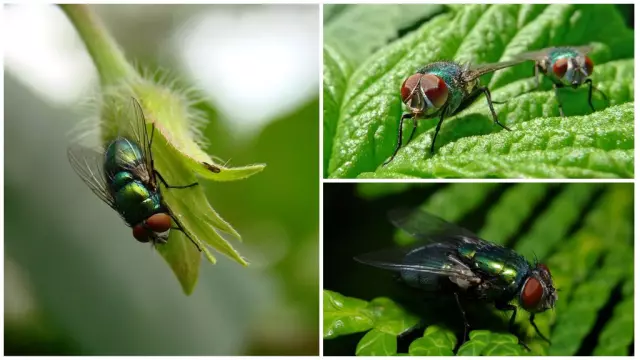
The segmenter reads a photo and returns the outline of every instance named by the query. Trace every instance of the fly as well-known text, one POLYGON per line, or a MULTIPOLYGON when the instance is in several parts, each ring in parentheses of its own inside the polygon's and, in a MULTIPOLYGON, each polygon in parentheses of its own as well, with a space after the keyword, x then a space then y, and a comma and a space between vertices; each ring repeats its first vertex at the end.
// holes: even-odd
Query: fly
POLYGON ((136 99, 132 99, 135 116, 135 124, 130 131, 125 131, 114 139, 103 149, 93 149, 77 144, 71 145, 68 149, 68 158, 74 170, 96 195, 119 214, 128 226, 132 228, 133 237, 140 242, 150 242, 154 245, 167 243, 171 228, 183 232, 200 252, 200 246, 185 232, 183 227, 164 202, 161 193, 158 180, 168 189, 184 189, 198 185, 197 182, 182 186, 170 185, 154 167, 153 155, 151 149, 156 126, 152 122, 150 135, 147 131, 147 126, 142 108, 136 99))
MULTIPOLYGON (((571 87, 575 89, 585 84, 589 85, 588 96, 588 104, 595 113, 595 109, 592 103, 593 85, 592 81, 589 77, 593 71, 594 65, 591 59, 586 55, 593 50, 591 46, 582 46, 580 47, 554 47, 526 53, 518 55, 515 59, 524 60, 531 60, 535 61, 534 67, 535 85, 538 89, 540 84, 539 79, 540 72, 554 83, 554 90, 559 109, 560 115, 564 117, 563 109, 558 94, 558 89, 565 87, 571 87)), ((608 103, 608 97, 600 90, 595 88, 600 93, 608 103)))
POLYGON ((359 262, 376 267, 399 272, 401 281, 409 286, 426 291, 453 295, 464 320, 464 340, 470 326, 460 302, 460 297, 487 303, 493 303, 498 310, 513 311, 509 323, 509 331, 515 334, 514 329, 517 307, 509 303, 516 298, 523 309, 530 313, 529 321, 541 338, 551 343, 540 331, 534 321, 535 314, 554 308, 558 293, 554 287, 550 271, 543 263, 530 264, 523 256, 508 248, 486 241, 469 231, 446 221, 422 210, 412 212, 404 210, 395 210, 390 213, 391 223, 421 242, 416 246, 379 251, 362 255, 355 258, 359 262))
POLYGON ((440 118, 433 137, 430 150, 433 155, 435 148, 435 141, 444 118, 453 114, 465 100, 472 97, 481 92, 486 96, 494 123, 507 130, 511 130, 499 122, 493 106, 489 89, 480 85, 479 79, 482 75, 521 63, 524 59, 505 62, 472 66, 449 61, 434 62, 420 69, 404 81, 401 87, 402 100, 408 111, 400 119, 396 147, 392 156, 383 165, 390 163, 394 158, 402 145, 402 133, 404 120, 412 118, 413 122, 413 128, 408 141, 413 137, 417 128, 417 119, 426 118, 439 114, 440 118))

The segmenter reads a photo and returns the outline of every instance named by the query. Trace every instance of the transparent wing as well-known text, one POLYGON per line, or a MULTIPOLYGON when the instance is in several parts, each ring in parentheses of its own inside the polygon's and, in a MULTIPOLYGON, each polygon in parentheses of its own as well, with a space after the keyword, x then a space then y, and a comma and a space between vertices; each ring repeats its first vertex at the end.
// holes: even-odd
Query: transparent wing
POLYGON ((518 58, 513 60, 509 61, 494 63, 475 65, 470 66, 463 74, 462 76, 465 81, 472 81, 476 79, 485 74, 516 65, 525 61, 529 59, 518 58))
POLYGON ((394 209, 389 212, 389 219, 394 225, 413 237, 425 243, 448 243, 457 246, 462 243, 470 243, 480 245, 486 245, 490 244, 480 238, 472 232, 434 215, 421 208, 410 210, 412 209, 394 209))
POLYGON ((107 183, 103 169, 104 155, 99 151, 76 144, 73 144, 68 148, 67 153, 69 161, 73 169, 97 196, 111 207, 115 209, 114 204, 114 200, 107 187, 107 183))
MULTIPOLYGON (((539 60, 547 56, 552 50, 562 48, 564 47, 560 46, 558 47, 550 47, 543 49, 523 53, 516 56, 515 58, 526 61, 527 60, 539 60)), ((593 50, 593 46, 587 45, 588 46, 566 47, 572 49, 584 55, 587 54, 593 50)))
POLYGON ((396 248, 378 251, 357 256, 355 260, 364 264, 388 270, 401 272, 406 271, 435 274, 445 276, 452 276, 472 282, 480 280, 472 270, 455 256, 455 249, 453 244, 439 243, 423 245, 411 248, 396 248))
POLYGON ((132 115, 136 118, 133 119, 132 130, 133 140, 137 142, 141 149, 143 154, 145 166, 148 173, 153 175, 153 169, 151 147, 151 139, 149 136, 147 129, 147 125, 143 110, 137 99, 132 98, 131 102, 133 111, 132 115))

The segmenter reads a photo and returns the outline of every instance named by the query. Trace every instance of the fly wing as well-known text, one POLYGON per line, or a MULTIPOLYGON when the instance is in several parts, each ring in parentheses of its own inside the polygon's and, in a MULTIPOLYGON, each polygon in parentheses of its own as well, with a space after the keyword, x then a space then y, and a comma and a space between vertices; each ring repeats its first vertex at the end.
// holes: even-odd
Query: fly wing
POLYGON ((425 273, 450 277, 454 277, 465 281, 474 282, 480 281, 470 268, 458 259, 455 254, 456 250, 452 243, 432 243, 434 244, 421 245, 409 248, 396 248, 378 251, 365 254, 355 257, 355 260, 364 264, 388 270, 400 272, 425 273))
MULTIPOLYGON (((519 54, 515 56, 515 58, 523 61, 530 60, 539 60, 547 56, 554 49, 563 48, 561 45, 556 47, 549 47, 544 49, 536 50, 519 54)), ((583 55, 588 53, 593 50, 593 46, 589 45, 585 45, 587 46, 567 47, 575 50, 583 55)))
POLYGON ((135 140, 142 150, 145 166, 148 174, 153 174, 153 169, 151 147, 152 142, 147 129, 147 124, 143 109, 137 99, 132 98, 131 103, 134 117, 132 125, 132 134, 135 140))
POLYGON ((456 247, 462 243, 471 243, 479 245, 489 244, 480 238, 472 232, 434 215, 421 208, 412 210, 408 209, 396 209, 389 212, 390 221, 397 227, 401 229, 416 239, 426 243, 449 243, 456 247))
POLYGON ((103 153, 93 149, 76 144, 72 144, 67 151, 68 159, 74 170, 79 176, 97 196, 115 210, 113 197, 108 189, 103 167, 104 157, 103 153))
POLYGON ((476 65, 471 66, 462 74, 463 80, 468 81, 472 81, 476 79, 485 74, 489 73, 505 68, 513 66, 528 60, 529 59, 522 59, 518 58, 513 60, 509 61, 495 63, 476 65))

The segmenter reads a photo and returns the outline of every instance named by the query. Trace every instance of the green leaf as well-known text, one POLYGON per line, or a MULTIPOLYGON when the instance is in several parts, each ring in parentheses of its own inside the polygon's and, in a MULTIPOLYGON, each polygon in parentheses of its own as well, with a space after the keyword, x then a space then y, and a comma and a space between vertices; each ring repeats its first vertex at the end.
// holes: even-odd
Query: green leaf
POLYGON ((453 356, 453 350, 457 341, 455 334, 451 331, 437 325, 431 325, 425 331, 423 337, 417 339, 410 344, 409 350, 409 354, 415 356, 453 356))
MULTIPOLYGON (((203 252, 206 259, 213 264, 216 260, 207 247, 209 246, 243 265, 249 265, 222 235, 225 234, 240 240, 240 235, 209 204, 196 174, 213 181, 232 181, 246 178, 259 172, 264 168, 263 164, 232 168, 216 164, 201 148, 202 140, 198 136, 197 124, 204 121, 191 105, 201 100, 193 97, 193 91, 176 88, 172 84, 155 81, 154 77, 147 79, 135 72, 118 46, 88 7, 81 5, 61 5, 87 47, 100 75, 102 88, 99 123, 96 127, 100 128, 100 137, 103 144, 108 144, 120 134, 131 134, 131 130, 136 128, 138 120, 135 109, 131 105, 133 97, 140 104, 144 113, 148 132, 152 122, 156 128, 151 149, 155 168, 169 184, 176 185, 192 184, 197 181, 201 186, 182 189, 161 189, 163 202, 174 217, 178 219, 184 230, 203 252)), ((155 246, 172 269, 186 294, 191 294, 197 281, 201 257, 196 248, 181 231, 174 230, 170 233, 168 244, 155 246)))
POLYGON ((344 335, 366 331, 372 328, 374 324, 374 316, 367 307, 368 303, 363 300, 344 296, 333 291, 323 290, 323 327, 324 325, 323 335, 325 339, 329 339, 344 335))
MULTIPOLYGON (((633 78, 633 31, 627 28, 615 5, 461 5, 448 7, 448 12, 435 16, 417 29, 381 48, 370 56, 352 72, 325 72, 324 82, 330 86, 338 82, 346 86, 333 93, 330 102, 330 129, 325 131, 325 176, 333 178, 372 178, 495 177, 593 178, 633 176, 634 145, 633 78), (403 107, 398 89, 404 79, 424 64, 443 59, 484 63, 507 60, 520 53, 552 46, 593 44, 595 50, 589 55, 597 65, 591 77, 595 86, 608 95, 610 106, 596 91, 593 98, 597 112, 592 114, 586 100, 588 87, 561 90, 560 95, 567 118, 559 118, 557 102, 549 80, 543 81, 540 91, 526 92, 534 89, 530 62, 484 76, 480 83, 489 85, 494 100, 508 100, 505 105, 495 105, 499 120, 514 131, 505 131, 493 124, 485 99, 481 96, 470 106, 444 121, 436 143, 436 155, 430 156, 429 148, 437 119, 421 120, 414 140, 402 148, 395 159, 385 167, 381 165, 392 153, 396 143, 398 126, 403 107), (594 27, 594 23, 608 25, 594 27)), ((369 28, 376 18, 361 19, 354 24, 351 33, 364 34, 373 31, 375 39, 386 30, 369 28)), ((361 50, 365 53, 372 46, 365 42, 359 50, 353 43, 347 52, 329 41, 327 48, 346 59, 361 50)), ((363 18, 369 5, 358 5, 360 9, 363 18)), ((332 26, 339 27, 340 16, 332 19, 332 26)), ((409 120, 405 130, 406 140, 411 127, 409 120)), ((397 6, 409 13, 410 7, 397 6)))
POLYGON ((396 336, 376 329, 373 329, 366 334, 360 341, 357 346, 356 351, 356 356, 387 356, 394 355, 397 350, 396 336))
POLYGON ((418 317, 408 312, 388 298, 376 298, 369 303, 368 308, 374 315, 376 319, 374 327, 380 331, 395 335, 399 335, 409 330, 417 325, 419 321, 418 317))
POLYGON ((383 5, 347 6, 332 18, 330 22, 326 22, 323 28, 324 38, 324 43, 333 47, 355 64, 364 60, 376 50, 398 36, 398 30, 411 26, 419 20, 425 20, 444 10, 443 5, 414 5, 384 4, 383 5), (359 31, 366 28, 368 31, 359 31))

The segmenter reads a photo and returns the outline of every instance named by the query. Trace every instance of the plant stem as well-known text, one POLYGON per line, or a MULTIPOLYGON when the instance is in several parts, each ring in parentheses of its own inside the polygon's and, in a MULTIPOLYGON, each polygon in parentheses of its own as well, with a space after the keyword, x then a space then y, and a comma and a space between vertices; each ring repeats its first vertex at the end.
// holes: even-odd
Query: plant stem
POLYGON ((60 7, 70 20, 78 32, 96 66, 103 86, 113 85, 121 82, 125 79, 138 76, 134 69, 127 61, 122 50, 87 5, 69 4, 61 4, 60 7))

